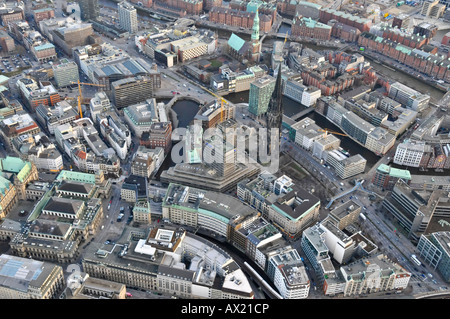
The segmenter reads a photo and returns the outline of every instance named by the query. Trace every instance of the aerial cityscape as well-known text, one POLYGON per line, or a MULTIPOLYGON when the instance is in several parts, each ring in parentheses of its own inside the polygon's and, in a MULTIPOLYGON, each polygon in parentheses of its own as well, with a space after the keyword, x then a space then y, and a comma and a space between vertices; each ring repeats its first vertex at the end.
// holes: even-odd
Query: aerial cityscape
POLYGON ((338 300, 405 299, 448 299, 450 295, 450 0, 311 0, 0 0, 0 299, 149 299, 162 302, 168 299, 181 307, 171 309, 177 314, 268 313, 272 299, 338 300), (234 300, 227 307, 198 306, 212 299, 234 300), (248 309, 237 308, 238 301, 258 300, 248 309))

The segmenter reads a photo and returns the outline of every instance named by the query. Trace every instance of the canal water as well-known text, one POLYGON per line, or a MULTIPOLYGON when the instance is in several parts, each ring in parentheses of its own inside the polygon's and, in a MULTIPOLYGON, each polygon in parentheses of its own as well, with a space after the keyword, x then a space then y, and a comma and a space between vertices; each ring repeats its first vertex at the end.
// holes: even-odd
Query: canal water
POLYGON ((291 32, 291 26, 285 23, 282 23, 278 31, 278 33, 281 33, 286 34, 286 31, 290 36, 291 32))
MULTIPOLYGON (((369 169, 376 164, 380 157, 365 148, 353 140, 349 137, 338 135, 334 135, 341 140, 341 147, 352 155, 361 154, 367 161, 366 169, 369 169)), ((314 120, 318 126, 340 133, 344 133, 342 130, 323 116, 315 112, 312 112, 296 120, 297 121, 306 117, 308 117, 314 120)), ((306 108, 301 104, 285 96, 283 98, 283 113, 287 116, 293 116, 306 108)), ((228 100, 234 103, 248 103, 248 91, 246 92, 233 93, 226 96, 228 100)))
MULTIPOLYGON (((178 119, 178 127, 186 128, 194 118, 197 113, 200 105, 196 102, 191 100, 178 100, 172 107, 176 114, 178 119)), ((171 158, 171 154, 170 153, 166 156, 165 160, 161 166, 155 177, 156 180, 159 180, 162 171, 166 170, 175 165, 171 158)), ((170 99, 161 99, 157 101, 166 103, 170 101, 170 99)))
POLYGON ((190 100, 178 100, 172 107, 173 111, 174 110, 177 115, 178 121, 178 127, 181 127, 186 128, 194 118, 197 113, 199 109, 199 105, 197 102, 190 100))
POLYGON ((433 100, 438 101, 443 97, 445 93, 431 85, 425 81, 419 80, 409 75, 397 70, 385 67, 384 65, 375 62, 371 59, 365 56, 365 60, 369 61, 371 65, 378 73, 388 77, 392 79, 410 87, 424 94, 429 94, 433 100))

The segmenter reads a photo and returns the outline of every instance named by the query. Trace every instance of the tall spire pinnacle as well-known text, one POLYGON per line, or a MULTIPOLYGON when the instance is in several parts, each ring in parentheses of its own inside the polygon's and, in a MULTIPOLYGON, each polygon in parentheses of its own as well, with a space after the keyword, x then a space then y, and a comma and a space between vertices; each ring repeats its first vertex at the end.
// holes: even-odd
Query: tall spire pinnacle
POLYGON ((267 117, 267 129, 274 128, 279 128, 281 132, 282 112, 283 114, 282 107, 282 94, 281 63, 278 68, 278 72, 274 90, 271 97, 268 108, 267 117))
POLYGON ((253 40, 259 41, 259 11, 257 8, 255 15, 253 23, 252 33, 251 38, 253 40))

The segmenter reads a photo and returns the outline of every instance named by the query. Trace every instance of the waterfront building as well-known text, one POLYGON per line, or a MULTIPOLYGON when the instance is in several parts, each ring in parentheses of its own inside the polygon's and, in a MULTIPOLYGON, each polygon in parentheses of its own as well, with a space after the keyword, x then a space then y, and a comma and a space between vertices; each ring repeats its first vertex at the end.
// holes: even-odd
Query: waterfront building
POLYGON ((121 28, 127 31, 131 34, 137 32, 138 28, 138 26, 137 11, 135 7, 126 1, 123 1, 118 4, 118 11, 119 21, 121 28))
POLYGON ((248 108, 250 113, 255 117, 259 117, 267 112, 269 104, 270 99, 274 90, 275 86, 276 79, 274 77, 267 75, 259 78, 250 84, 249 99, 249 104, 248 108))

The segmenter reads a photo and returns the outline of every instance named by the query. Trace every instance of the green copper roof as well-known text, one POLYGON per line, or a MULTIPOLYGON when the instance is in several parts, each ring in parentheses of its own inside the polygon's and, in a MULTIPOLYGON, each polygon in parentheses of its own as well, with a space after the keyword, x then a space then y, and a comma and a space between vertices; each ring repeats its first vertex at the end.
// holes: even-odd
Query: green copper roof
POLYGON ((409 48, 400 44, 399 43, 396 47, 396 50, 409 55, 412 51, 411 48, 409 48))
POLYGON ((19 173, 25 165, 27 163, 21 159, 17 157, 11 157, 9 156, 1 160, 1 170, 15 173, 19 173))
POLYGON ((233 32, 228 41, 228 45, 236 51, 239 51, 245 43, 245 40, 244 40, 235 34, 233 32))
POLYGON ((18 157, 11 157, 9 156, 1 160, 1 170, 9 172, 16 173, 19 180, 19 181, 23 182, 29 174, 31 171, 32 167, 30 162, 24 161, 18 157))
POLYGON ((407 180, 411 180, 411 176, 409 171, 407 170, 403 170, 395 168, 391 168, 390 171, 390 176, 398 178, 401 178, 407 180))
POLYGON ((0 175, 0 192, 4 195, 6 194, 6 190, 10 188, 11 182, 7 179, 0 175))
POLYGON ((62 170, 58 175, 56 179, 59 180, 69 180, 73 181, 86 183, 95 184, 95 174, 84 173, 80 172, 64 170, 62 170))
POLYGON ((395 168, 393 168, 389 166, 381 163, 377 169, 378 171, 383 173, 388 174, 392 177, 399 178, 407 180, 411 180, 411 176, 409 171, 407 170, 403 170, 395 168))
POLYGON ((390 170, 390 166, 384 164, 380 164, 378 168, 376 169, 379 171, 383 173, 384 173, 388 174, 390 170))

